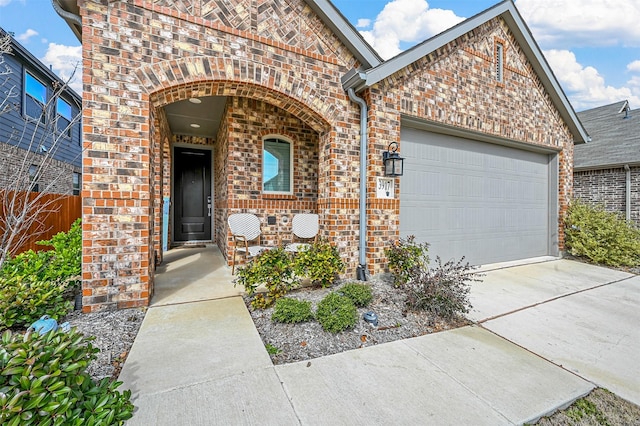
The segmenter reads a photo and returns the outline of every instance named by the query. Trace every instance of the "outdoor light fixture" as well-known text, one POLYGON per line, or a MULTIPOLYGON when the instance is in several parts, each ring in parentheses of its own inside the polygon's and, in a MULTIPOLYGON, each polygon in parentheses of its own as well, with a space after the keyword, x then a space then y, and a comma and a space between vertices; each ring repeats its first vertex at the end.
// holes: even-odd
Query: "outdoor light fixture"
POLYGON ((202 100, 198 98, 193 97, 188 99, 189 101, 190 102, 194 104, 201 104, 202 102, 202 100))
POLYGON ((388 146, 387 151, 383 152, 384 174, 385 176, 394 177, 403 175, 403 164, 404 158, 400 157, 398 153, 397 154, 398 144, 395 142, 391 142, 388 146))

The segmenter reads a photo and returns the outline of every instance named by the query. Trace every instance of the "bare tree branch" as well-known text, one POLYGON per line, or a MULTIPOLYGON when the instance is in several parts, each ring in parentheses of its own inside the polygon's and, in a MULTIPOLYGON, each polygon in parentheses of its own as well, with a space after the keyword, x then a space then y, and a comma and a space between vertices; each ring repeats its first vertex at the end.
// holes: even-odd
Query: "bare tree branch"
MULTIPOLYGON (((56 155, 64 143, 69 143, 68 132, 80 121, 81 112, 69 120, 60 116, 56 109, 57 99, 66 91, 74 71, 68 81, 62 84, 57 81, 50 82, 54 91, 45 104, 40 104, 41 112, 39 117, 26 118, 22 127, 11 134, 9 140, 3 142, 19 147, 18 152, 25 152, 17 167, 12 171, 6 185, 0 191, 0 248, 0 268, 10 255, 21 246, 48 231, 45 221, 48 215, 58 213, 57 202, 63 195, 53 193, 61 180, 69 176, 69 168, 55 167, 56 155), (39 186, 37 191, 33 191, 36 181, 39 186)), ((0 38, 0 92, 2 96, 0 100, 0 114, 6 113, 20 104, 16 101, 21 90, 10 84, 11 69, 5 62, 5 55, 11 54, 11 37, 6 35, 0 38)), ((82 145, 73 161, 82 155, 82 145)), ((76 105, 80 111, 82 105, 76 105)))

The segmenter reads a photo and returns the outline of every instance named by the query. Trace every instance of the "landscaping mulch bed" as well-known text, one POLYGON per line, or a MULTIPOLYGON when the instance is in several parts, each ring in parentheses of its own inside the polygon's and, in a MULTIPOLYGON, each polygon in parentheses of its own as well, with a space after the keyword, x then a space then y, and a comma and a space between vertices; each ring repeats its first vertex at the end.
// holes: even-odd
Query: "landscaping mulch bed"
MULTIPOLYGON (((273 307, 264 310, 254 309, 250 306, 250 298, 244 297, 257 329, 265 345, 269 345, 271 358, 274 364, 283 364, 311 359, 346 351, 398 340, 415 337, 470 324, 465 318, 460 317, 453 320, 445 320, 424 312, 406 311, 404 306, 405 296, 402 290, 393 287, 391 274, 380 274, 365 282, 372 287, 374 297, 372 303, 364 308, 358 308, 359 319, 355 327, 336 334, 325 331, 317 321, 295 324, 274 323, 271 319, 273 307), (364 321, 363 316, 368 311, 376 312, 379 324, 375 327, 364 321)), ((305 287, 288 293, 287 297, 310 301, 314 311, 321 300, 332 291, 338 291, 348 280, 328 288, 305 287)))

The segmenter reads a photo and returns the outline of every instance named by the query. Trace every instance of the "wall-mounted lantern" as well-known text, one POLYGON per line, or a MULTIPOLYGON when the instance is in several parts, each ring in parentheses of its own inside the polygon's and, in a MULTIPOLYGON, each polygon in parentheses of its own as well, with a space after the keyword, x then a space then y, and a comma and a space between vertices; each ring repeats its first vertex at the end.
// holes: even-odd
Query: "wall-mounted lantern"
POLYGON ((388 146, 387 151, 383 152, 384 174, 386 176, 392 177, 403 176, 403 164, 404 158, 400 157, 398 153, 397 154, 398 144, 395 142, 391 142, 388 146))

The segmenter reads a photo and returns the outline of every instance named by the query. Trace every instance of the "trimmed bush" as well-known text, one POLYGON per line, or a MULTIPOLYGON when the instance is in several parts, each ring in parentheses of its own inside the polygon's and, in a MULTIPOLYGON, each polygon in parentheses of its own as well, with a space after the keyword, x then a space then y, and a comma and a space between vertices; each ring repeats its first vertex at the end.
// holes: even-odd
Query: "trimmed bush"
POLYGON ((568 251, 573 255, 587 258, 596 263, 614 266, 636 266, 640 264, 640 230, 623 219, 619 214, 605 211, 603 205, 592 205, 579 200, 572 200, 565 218, 565 240, 568 251))
POLYGON ((420 270, 426 269, 429 263, 428 249, 429 245, 426 243, 415 243, 415 236, 411 235, 406 238, 391 242, 391 246, 384 250, 389 262, 389 268, 394 276, 394 287, 401 287, 411 280, 412 276, 418 274, 420 270))
POLYGON ((284 323, 298 323, 312 320, 314 316, 312 311, 311 302, 307 301, 303 301, 291 298, 280 298, 275 303, 274 310, 272 316, 273 321, 284 323))
POLYGON ((333 291, 320 301, 317 309, 316 316, 323 329, 333 333, 337 333, 352 327, 357 323, 358 319, 357 309, 353 303, 348 297, 342 296, 333 291))
POLYGON ((31 281, 18 275, 12 277, 0 278, 0 331, 6 328, 17 327, 26 328, 42 316, 46 314, 55 319, 60 319, 73 310, 73 302, 65 299, 65 294, 68 290, 69 284, 65 282, 53 281, 31 281))
POLYGON ((324 287, 330 286, 334 281, 337 275, 344 271, 345 266, 336 247, 325 241, 318 241, 310 246, 307 250, 304 250, 297 253, 294 259, 294 268, 295 272, 298 276, 310 279, 312 283, 324 287))
POLYGON ((91 338, 87 338, 73 328, 69 333, 61 331, 51 331, 41 336, 36 333, 28 333, 24 335, 7 331, 2 336, 0 347, 0 424, 11 426, 16 425, 38 425, 42 424, 71 425, 121 425, 126 420, 132 417, 134 407, 130 401, 131 391, 120 393, 117 389, 122 382, 110 382, 108 377, 96 384, 85 371, 87 366, 99 350, 90 343, 91 338))
POLYGON ((372 289, 369 285, 357 283, 346 283, 338 292, 338 293, 349 298, 353 302, 356 307, 364 307, 368 305, 373 299, 373 294, 372 289))

